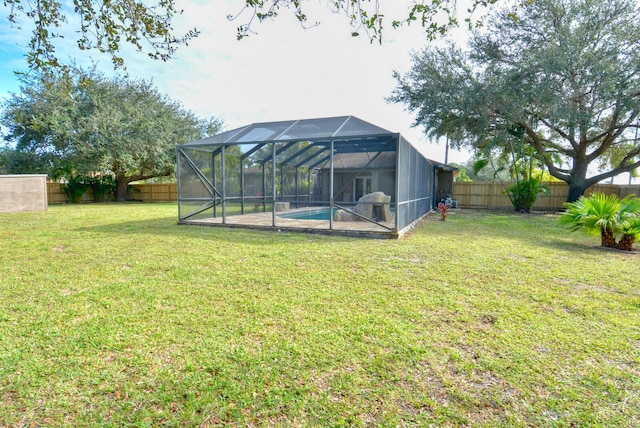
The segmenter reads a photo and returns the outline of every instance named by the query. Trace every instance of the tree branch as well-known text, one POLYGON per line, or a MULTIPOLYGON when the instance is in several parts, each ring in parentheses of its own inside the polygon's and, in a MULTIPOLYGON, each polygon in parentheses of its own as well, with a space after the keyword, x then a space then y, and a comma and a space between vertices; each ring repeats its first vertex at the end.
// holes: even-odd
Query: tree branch
MULTIPOLYGON (((614 119, 612 117, 611 125, 602 135, 603 140, 599 147, 587 156, 588 161, 590 162, 596 159, 606 152, 613 144, 632 123, 639 116, 635 113, 631 115, 623 125, 615 125, 614 119)), ((598 140, 590 139, 594 142, 598 140)), ((618 115, 614 114, 617 119, 618 115)))
MULTIPOLYGON (((548 119, 541 118, 540 121, 547 127, 555 132, 570 143, 573 149, 576 154, 580 149, 579 144, 575 141, 574 137, 570 135, 557 126, 550 123, 548 119)), ((560 150, 567 155, 573 155, 570 151, 561 147, 556 148, 560 150)))
POLYGON ((636 162, 622 167, 622 164, 618 167, 604 173, 592 177, 587 180, 589 183, 594 184, 607 179, 618 175, 626 172, 630 172, 640 167, 640 160, 636 162))
POLYGON ((562 169, 556 167, 550 155, 547 151, 544 142, 531 126, 525 123, 519 123, 518 125, 522 127, 525 131, 533 148, 538 152, 540 159, 548 169, 550 174, 556 178, 564 181, 568 180, 570 176, 562 169))
POLYGON ((158 177, 164 177, 172 175, 172 171, 168 171, 162 174, 140 174, 128 176, 124 176, 124 180, 128 183, 130 183, 136 181, 144 180, 153 178, 158 177))

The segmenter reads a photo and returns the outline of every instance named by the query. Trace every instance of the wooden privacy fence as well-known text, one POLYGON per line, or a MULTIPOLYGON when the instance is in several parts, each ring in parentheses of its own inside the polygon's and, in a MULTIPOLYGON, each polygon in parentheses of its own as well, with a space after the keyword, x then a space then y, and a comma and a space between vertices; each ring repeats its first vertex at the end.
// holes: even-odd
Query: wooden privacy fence
MULTIPOLYGON (((161 184, 133 184, 129 186, 129 190, 126 199, 131 200, 147 202, 173 202, 177 201, 178 192, 176 183, 161 184)), ((53 183, 49 182, 47 185, 48 200, 50 204, 63 203, 68 203, 69 199, 63 190, 63 184, 59 183, 53 183)), ((90 189, 83 195, 82 202, 94 202, 92 191, 90 189)))
MULTIPOLYGON (((453 198, 458 199, 459 207, 464 208, 487 209, 513 209, 511 202, 505 194, 503 185, 498 182, 455 182, 453 198)), ((129 186, 128 199, 145 202, 177 202, 178 191, 176 182, 166 184, 133 184, 129 186)), ((543 211, 555 211, 561 209, 562 205, 566 200, 568 193, 568 186, 564 183, 548 183, 550 190, 547 194, 540 194, 532 210, 543 211)), ((640 185, 622 185, 598 184, 588 189, 587 194, 598 192, 617 195, 621 198, 631 194, 640 195, 640 185)), ((69 199, 63 190, 63 185, 59 183, 47 183, 48 204, 68 203, 69 199)), ((89 190, 83 197, 83 202, 93 202, 93 193, 89 190)))
MULTIPOLYGON (((502 183, 496 182, 456 182, 454 185, 454 198, 458 200, 459 206, 463 208, 490 209, 514 209, 508 197, 504 192, 504 187, 502 183)), ((532 209, 538 211, 556 211, 561 209, 563 204, 567 200, 568 192, 568 185, 563 182, 556 182, 552 183, 547 183, 550 192, 539 195, 532 209)), ((621 198, 631 194, 640 195, 640 185, 622 185, 598 184, 589 188, 586 193, 588 195, 592 193, 599 192, 607 194, 616 194, 621 198)))

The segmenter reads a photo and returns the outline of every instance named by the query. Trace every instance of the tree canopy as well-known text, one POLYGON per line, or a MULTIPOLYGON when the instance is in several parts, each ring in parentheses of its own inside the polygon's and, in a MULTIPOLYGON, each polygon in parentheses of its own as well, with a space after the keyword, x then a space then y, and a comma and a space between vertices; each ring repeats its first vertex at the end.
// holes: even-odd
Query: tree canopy
MULTIPOLYGON (((62 37, 62 27, 73 26, 78 35, 76 42, 81 51, 93 49, 111 56, 113 64, 117 67, 125 66, 121 52, 123 45, 131 45, 153 58, 165 61, 172 57, 178 47, 186 44, 200 34, 196 27, 180 35, 173 28, 173 18, 183 12, 177 8, 175 0, 158 0, 150 2, 132 2, 128 0, 113 0, 109 1, 85 0, 62 1, 58 0, 37 0, 24 2, 20 0, 4 0, 8 21, 16 28, 26 25, 32 25, 27 60, 30 68, 43 68, 60 65, 56 52, 56 40, 62 37)), ((413 2, 407 1, 406 16, 396 17, 391 20, 391 26, 396 27, 404 24, 419 23, 431 37, 445 32, 459 23, 458 0, 420 0, 413 2)), ((307 16, 308 5, 299 0, 239 0, 240 8, 236 15, 228 15, 229 19, 238 21, 237 38, 241 39, 252 33, 256 22, 272 19, 284 12, 293 13, 303 26, 313 22, 313 16, 307 16)), ((364 31, 373 39, 382 40, 383 24, 387 23, 384 6, 377 0, 330 0, 327 7, 346 17, 351 25, 351 33, 354 37, 364 31)), ((473 19, 475 10, 495 3, 499 0, 467 0, 468 6, 462 17, 470 26, 480 24, 481 18, 473 19)))
POLYGON ((175 7, 175 0, 159 0, 155 2, 134 2, 127 0, 100 1, 96 0, 73 0, 72 5, 68 2, 56 0, 38 0, 24 2, 20 0, 5 0, 4 5, 8 10, 8 20, 15 27, 33 23, 27 58, 30 68, 39 68, 60 65, 56 56, 55 39, 62 38, 60 28, 72 22, 78 34, 77 45, 81 50, 95 49, 100 52, 110 54, 115 66, 121 66, 125 63, 119 53, 123 43, 131 44, 141 51, 145 51, 152 58, 166 61, 172 56, 179 45, 185 44, 200 33, 195 28, 181 35, 175 34, 172 25, 172 21, 175 15, 183 13, 175 7))
POLYGON ((602 180, 640 167, 640 146, 637 139, 640 109, 640 13, 634 0, 615 0, 604 2, 589 0, 537 0, 530 4, 502 8, 489 20, 485 30, 475 31, 467 47, 462 49, 452 45, 442 48, 428 47, 413 55, 413 65, 405 75, 395 74, 398 84, 390 98, 392 102, 404 103, 416 116, 415 124, 424 127, 428 134, 449 135, 456 145, 477 148, 499 131, 522 132, 551 175, 569 184, 569 201, 575 201, 590 186, 602 180))
POLYGON ((9 130, 4 139, 15 145, 14 152, 5 163, 5 168, 12 165, 23 170, 15 172, 44 172, 56 177, 71 172, 83 174, 110 174, 117 180, 117 200, 125 200, 127 184, 133 181, 171 175, 174 171, 176 146, 219 131, 223 123, 213 118, 204 120, 183 109, 180 104, 159 93, 149 81, 135 80, 119 77, 108 78, 94 70, 65 68, 23 78, 21 93, 12 95, 2 106, 2 124, 9 130), (25 165, 38 170, 24 171, 25 165))
MULTIPOLYGON (((497 3, 499 0, 419 0, 407 2, 405 16, 393 17, 388 21, 387 11, 379 0, 332 0, 327 2, 329 7, 335 12, 343 15, 348 18, 352 28, 351 35, 356 37, 363 31, 373 40, 382 41, 384 24, 390 22, 393 28, 417 23, 425 29, 426 35, 430 38, 447 33, 450 29, 459 25, 461 15, 459 9, 466 6, 465 10, 462 14, 463 19, 470 27, 479 26, 482 21, 481 17, 474 18, 474 14, 478 9, 497 3)), ((314 24, 313 17, 307 15, 307 6, 300 0, 245 0, 245 7, 250 13, 250 18, 238 27, 238 40, 252 33, 253 24, 255 20, 261 21, 277 17, 281 10, 291 11, 302 24, 314 24)))

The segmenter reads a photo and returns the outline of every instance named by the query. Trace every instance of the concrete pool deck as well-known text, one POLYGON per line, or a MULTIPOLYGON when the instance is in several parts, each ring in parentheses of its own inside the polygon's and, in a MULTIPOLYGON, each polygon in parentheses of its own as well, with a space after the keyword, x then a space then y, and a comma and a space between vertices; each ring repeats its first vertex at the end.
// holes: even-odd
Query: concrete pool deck
POLYGON ((228 215, 223 225, 222 216, 216 217, 182 220, 180 224, 229 227, 248 228, 266 230, 284 230, 300 232, 316 233, 383 238, 398 238, 398 233, 395 229, 395 224, 390 222, 383 223, 388 229, 380 225, 366 221, 333 221, 333 229, 330 229, 330 220, 291 219, 280 217, 279 214, 309 211, 318 209, 318 207, 306 207, 276 213, 275 227, 273 223, 273 217, 272 212, 249 213, 241 215, 228 215))

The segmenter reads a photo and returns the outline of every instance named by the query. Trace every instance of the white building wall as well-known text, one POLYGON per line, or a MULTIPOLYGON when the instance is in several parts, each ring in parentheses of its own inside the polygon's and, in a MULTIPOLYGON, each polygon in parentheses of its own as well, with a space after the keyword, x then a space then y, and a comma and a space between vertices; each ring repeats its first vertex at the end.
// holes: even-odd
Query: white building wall
POLYGON ((46 180, 47 176, 42 173, 37 175, 0 175, 0 213, 30 212, 47 211, 47 191, 46 180))

